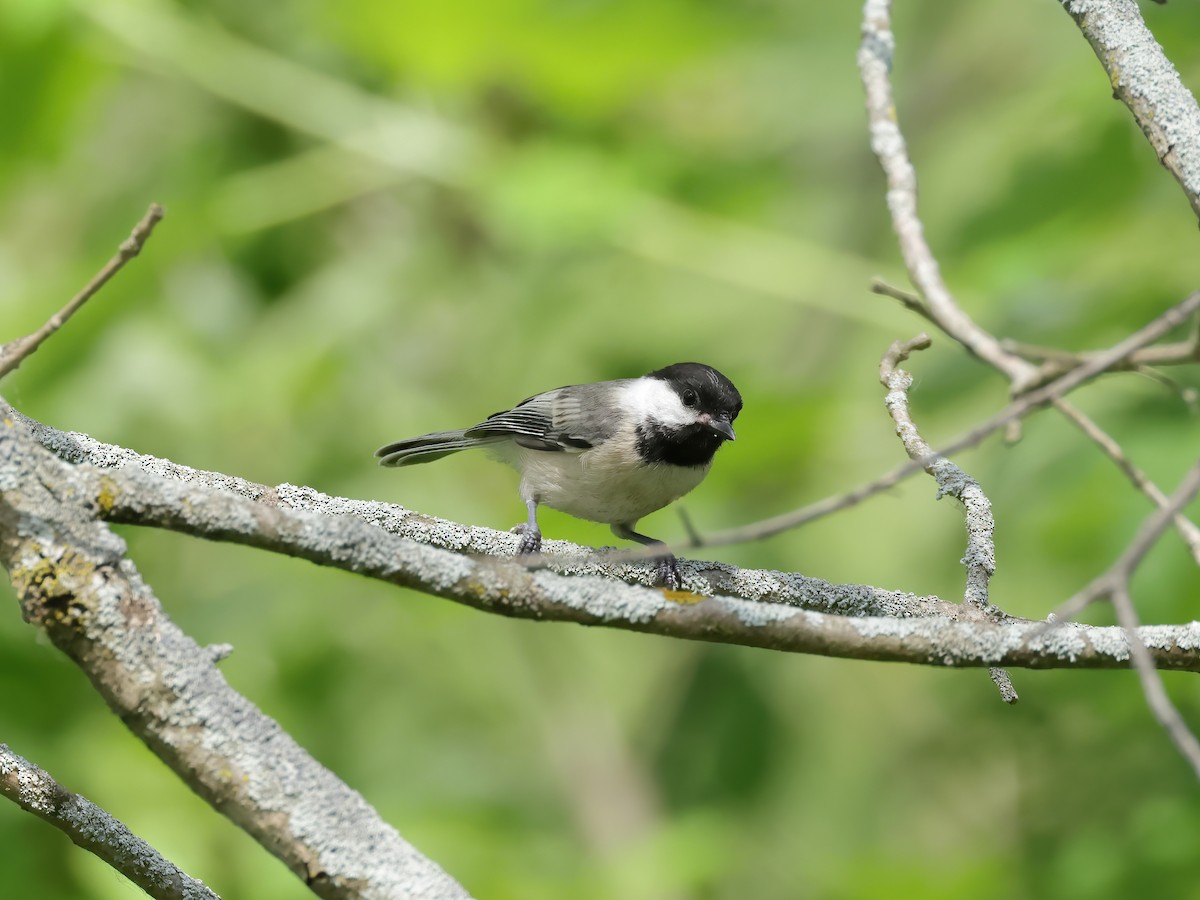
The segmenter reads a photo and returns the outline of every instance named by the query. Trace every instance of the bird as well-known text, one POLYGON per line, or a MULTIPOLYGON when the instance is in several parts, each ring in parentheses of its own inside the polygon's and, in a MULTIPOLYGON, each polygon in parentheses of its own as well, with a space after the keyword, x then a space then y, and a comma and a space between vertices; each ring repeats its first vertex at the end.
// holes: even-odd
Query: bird
MULTIPOLYGON (((664 543, 634 530, 640 519, 686 495, 706 477, 718 448, 736 438, 733 423, 744 405, 740 394, 728 377, 709 365, 682 361, 637 377, 565 386, 531 396, 510 409, 497 412, 470 428, 435 432, 386 444, 374 453, 381 466, 397 467, 433 461, 466 449, 481 448, 520 473, 519 493, 527 509, 527 520, 511 530, 519 534, 518 555, 533 554, 541 550, 542 533, 537 520, 538 506, 544 505, 585 520, 608 524, 617 537, 650 546, 664 543)), ((679 590, 681 582, 675 557, 666 552, 656 557, 658 580, 668 588, 679 590)))

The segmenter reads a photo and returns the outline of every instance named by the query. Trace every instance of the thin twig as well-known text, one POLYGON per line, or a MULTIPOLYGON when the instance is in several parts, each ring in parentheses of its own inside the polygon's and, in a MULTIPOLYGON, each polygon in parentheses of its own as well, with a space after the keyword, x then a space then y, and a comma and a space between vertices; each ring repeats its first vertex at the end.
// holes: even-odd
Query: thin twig
POLYGON ((1139 623, 1129 591, 1128 581, 1123 581, 1114 587, 1111 597, 1118 621, 1128 635, 1131 658, 1148 706, 1173 743, 1191 767, 1196 777, 1200 780, 1200 743, 1168 696, 1153 658, 1139 635, 1139 623))
POLYGON ((219 900, 218 895, 198 880, 186 874, 109 813, 85 798, 62 787, 44 770, 15 753, 6 744, 0 744, 0 794, 62 831, 77 845, 94 854, 151 896, 165 900, 219 900))
MULTIPOLYGON (((1181 364, 1200 361, 1200 319, 1193 319, 1192 333, 1185 341, 1142 348, 1113 366, 1111 370, 1127 370, 1138 371, 1177 389, 1186 403, 1193 404, 1195 392, 1148 368, 1149 365, 1181 364)), ((1088 436, 1118 467, 1138 490, 1144 493, 1160 508, 1167 502, 1166 496, 1125 454, 1119 444, 1092 420, 1065 399, 1054 400, 1055 407, 1088 436)), ((1101 351, 1077 353, 1005 340, 1001 342, 1005 349, 1026 357, 1052 362, 1041 367, 1043 375, 1060 375, 1096 357, 1101 351)), ((896 299, 909 309, 936 324, 941 325, 918 296, 877 279, 871 285, 872 292, 896 299)), ((1176 527, 1196 562, 1200 566, 1200 528, 1180 512, 1174 519, 1176 527)))
MULTIPOLYGON (((1064 400, 1063 375, 1073 367, 1087 366, 1087 358, 1027 347, 1029 356, 1040 350, 1045 361, 1039 369, 970 320, 946 289, 916 213, 916 175, 899 128, 889 76, 894 46, 888 0, 867 0, 864 8, 863 37, 858 59, 866 94, 872 146, 888 179, 888 206, 909 274, 921 297, 876 286, 875 290, 899 300, 1009 377, 1015 397, 1051 382, 1059 385, 1051 401, 1110 457, 1133 483, 1159 506, 1115 566, 1069 602, 1078 607, 1100 596, 1110 595, 1129 637, 1131 654, 1150 707, 1199 777, 1200 745, 1168 699, 1149 653, 1137 636, 1137 619, 1128 588, 1133 570, 1172 520, 1200 563, 1200 540, 1195 526, 1181 512, 1200 487, 1200 462, 1169 500, 1131 463, 1113 439, 1064 400)), ((1195 211, 1200 214, 1200 109, 1146 29, 1134 0, 1117 0, 1104 4, 1062 1, 1085 35, 1112 79, 1115 94, 1129 106, 1164 164, 1178 179, 1195 211)), ((896 343, 881 369, 881 378, 889 389, 889 406, 911 458, 924 461, 928 472, 942 462, 921 439, 907 414, 906 391, 912 378, 893 366, 915 346, 896 343)), ((1195 330, 1188 342, 1139 351, 1111 362, 1134 369, 1196 360, 1200 345, 1195 330)), ((1016 423, 1020 416, 1008 416, 1008 424, 1016 423)))
POLYGON ((686 507, 681 504, 675 508, 682 526, 691 541, 703 541, 702 535, 695 525, 686 507))
MULTIPOLYGON (((1006 350, 1039 364, 1043 379, 1056 377, 1066 371, 1086 362, 1102 351, 1071 351, 1005 339, 1000 342, 1006 350)), ((1150 366, 1163 366, 1187 364, 1200 362, 1200 342, 1194 333, 1184 340, 1145 348, 1113 367, 1113 370, 1135 370, 1150 366)))
POLYGON ((988 673, 999 692, 1003 702, 1010 705, 1016 704, 1019 700, 1019 696, 1012 681, 1009 673, 1006 669, 999 667, 989 667, 988 673))
POLYGON ((889 297, 898 301, 910 311, 919 315, 936 325, 939 324, 933 316, 928 307, 920 297, 913 293, 893 285, 879 278, 874 278, 871 283, 869 288, 872 293, 889 297))
MULTIPOLYGON (((1153 481, 1125 455, 1119 444, 1089 417, 1067 400, 1059 398, 1054 401, 1055 408, 1061 412, 1099 447, 1127 477, 1131 483, 1160 509, 1168 508, 1169 500, 1153 481)), ((1187 546, 1196 564, 1200 567, 1200 529, 1178 509, 1172 520, 1177 530, 1187 546)))
POLYGON ((1005 374, 1016 385, 1022 387, 1034 377, 1036 369, 1024 360, 1005 351, 995 337, 975 323, 956 302, 943 280, 936 260, 924 236, 924 228, 917 212, 917 180, 898 121, 890 76, 895 41, 890 22, 890 0, 867 0, 864 6, 861 43, 858 55, 858 64, 865 90, 871 146, 887 178, 887 203, 905 266, 926 310, 925 314, 950 336, 972 353, 1005 374))
POLYGON ((1107 571, 1095 579, 1060 606, 1054 615, 1062 620, 1072 618, 1092 602, 1111 595, 1119 584, 1127 584, 1136 568, 1176 515, 1190 503, 1200 489, 1200 460, 1197 460, 1164 505, 1145 519, 1130 544, 1107 571))
MULTIPOLYGON (((868 0, 864 8, 863 37, 858 59, 866 94, 872 145, 888 178, 888 203, 895 231, 911 277, 922 296, 916 296, 877 281, 871 289, 900 301, 1009 377, 1014 397, 1042 385, 1109 353, 1068 354, 1052 349, 998 342, 963 313, 943 283, 916 211, 916 177, 897 119, 890 79, 894 40, 890 27, 890 0, 868 0), (1045 362, 1034 368, 1022 355, 1038 356, 1045 362)), ((1135 486, 1161 507, 1167 498, 1129 461, 1117 443, 1059 395, 1054 400, 1056 406, 1103 450, 1135 486)), ((1197 361, 1200 356, 1200 326, 1195 323, 1188 339, 1174 344, 1142 348, 1113 363, 1109 368, 1141 369, 1147 366, 1197 361)), ((1118 93, 1132 108, 1155 147, 1174 125, 1156 121, 1146 100, 1118 87, 1118 93)), ((1115 78, 1118 74, 1108 53, 1113 49, 1111 40, 1096 37, 1105 29, 1084 20, 1082 5, 1069 2, 1064 4, 1092 43, 1105 66, 1115 78)), ((1108 35, 1119 29, 1146 31, 1134 2, 1122 0, 1106 11, 1108 35)), ((1180 512, 1173 521, 1200 565, 1200 530, 1180 512)), ((1187 93, 1151 38, 1155 55, 1174 79, 1163 87, 1187 93)), ((1175 159, 1163 161, 1188 189, 1175 159)), ((1196 110, 1195 100, 1189 96, 1185 110, 1189 115, 1196 110)), ((1195 181, 1189 194, 1195 206, 1195 181)), ((1009 427, 1016 426, 1018 419, 1010 419, 1009 427)))
POLYGON ((1156 718, 1195 773, 1200 779, 1200 744, 1166 693, 1153 656, 1141 638, 1140 625, 1130 594, 1130 582, 1138 566, 1172 520, 1173 516, 1189 504, 1200 489, 1200 460, 1196 460, 1165 505, 1146 519, 1127 548, 1108 570, 1075 595, 1048 617, 1049 621, 1056 622, 1071 618, 1092 602, 1107 596, 1112 603, 1119 623, 1127 634, 1131 664, 1137 673, 1147 702, 1156 718))
POLYGON ((1195 415, 1200 412, 1200 393, 1193 387, 1186 385, 1158 370, 1147 366, 1141 366, 1134 370, 1137 374, 1166 388, 1177 395, 1191 414, 1195 415))
POLYGON ((127 263, 138 255, 159 221, 163 218, 164 212, 160 204, 152 203, 142 218, 133 229, 129 237, 121 243, 116 253, 69 302, 36 331, 26 336, 9 342, 0 347, 0 379, 14 370, 93 296, 127 263))
MULTIPOLYGON (((879 378, 888 391, 885 402, 906 452, 912 460, 919 461, 936 482, 939 496, 954 496, 964 506, 967 546, 962 562, 967 570, 963 604, 985 620, 992 620, 996 611, 989 603, 989 582, 995 570, 994 521, 990 501, 977 481, 957 465, 944 457, 932 454, 930 446, 921 436, 909 409, 908 392, 913 380, 911 374, 899 367, 913 352, 928 348, 931 340, 923 333, 908 342, 895 341, 881 360, 879 378)), ((1016 703, 1018 696, 1007 672, 994 668, 989 671, 1005 702, 1016 703)))
POLYGON ((880 381, 888 390, 885 402, 905 450, 910 459, 921 463, 925 471, 933 477, 937 485, 939 497, 949 495, 959 500, 965 508, 968 545, 962 562, 967 569, 967 582, 963 601, 983 613, 989 610, 988 583, 995 570, 994 525, 990 502, 977 481, 957 465, 944 457, 936 454, 920 434, 908 406, 908 392, 913 380, 911 374, 899 367, 913 352, 928 348, 931 342, 927 335, 922 334, 907 342, 895 341, 882 359, 880 367, 880 381))
MULTIPOLYGON (((1096 357, 1052 382, 1023 395, 967 433, 937 448, 934 453, 940 456, 948 456, 978 444, 998 430, 1094 378, 1142 347, 1158 339, 1183 322, 1200 308, 1200 292, 1196 292, 1162 313, 1145 326, 1096 357)), ((668 546, 671 551, 693 549, 698 546, 719 546, 762 539, 795 528, 854 505, 887 490, 923 467, 919 461, 909 461, 875 480, 837 497, 832 497, 787 513, 747 525, 706 534, 703 544, 676 544, 668 546)))
MULTIPOLYGON (((1200 318, 1193 318, 1191 332, 1187 340, 1143 348, 1112 367, 1110 371, 1135 371, 1176 391, 1194 413, 1197 405, 1197 392, 1154 370, 1151 366, 1181 364, 1200 362, 1200 318)), ((1073 352, 1055 348, 1031 345, 1008 339, 1001 339, 1000 343, 1005 350, 1030 360, 1045 364, 1040 367, 1039 382, 1044 383, 1050 376, 1057 377, 1093 358, 1102 351, 1073 352)), ((935 325, 940 325, 917 295, 877 278, 871 282, 870 291, 897 300, 909 310, 921 316, 935 325)))

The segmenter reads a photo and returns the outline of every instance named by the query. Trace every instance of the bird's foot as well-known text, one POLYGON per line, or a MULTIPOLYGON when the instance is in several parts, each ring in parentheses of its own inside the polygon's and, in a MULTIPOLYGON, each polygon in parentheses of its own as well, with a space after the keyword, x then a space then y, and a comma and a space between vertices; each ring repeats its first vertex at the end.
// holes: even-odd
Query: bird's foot
POLYGON ((666 588, 673 591, 682 590, 682 580, 679 572, 676 558, 671 553, 663 556, 655 558, 658 580, 666 588))
POLYGON ((540 552, 542 542, 542 535, 539 529, 525 522, 514 527, 511 532, 521 536, 517 551, 518 555, 527 555, 540 552))

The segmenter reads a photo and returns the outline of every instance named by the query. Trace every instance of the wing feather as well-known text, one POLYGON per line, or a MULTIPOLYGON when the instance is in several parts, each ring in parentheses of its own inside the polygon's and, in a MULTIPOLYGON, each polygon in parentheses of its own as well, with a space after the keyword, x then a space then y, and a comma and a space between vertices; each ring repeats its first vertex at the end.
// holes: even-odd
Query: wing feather
POLYGON ((605 406, 603 402, 620 382, 605 382, 596 384, 563 387, 528 398, 512 409, 496 413, 483 422, 466 431, 465 436, 471 438, 513 436, 518 445, 536 450, 577 452, 588 449, 609 437, 617 427, 613 416, 601 413, 605 406))

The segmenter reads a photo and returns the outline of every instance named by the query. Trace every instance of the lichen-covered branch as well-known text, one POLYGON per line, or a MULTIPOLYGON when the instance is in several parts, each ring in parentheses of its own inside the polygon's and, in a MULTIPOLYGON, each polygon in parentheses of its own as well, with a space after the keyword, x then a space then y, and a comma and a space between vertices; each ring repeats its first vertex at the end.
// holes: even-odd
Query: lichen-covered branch
MULTIPOLYGON (((1037 668, 1126 668, 1129 664, 1129 642, 1123 629, 1009 620, 996 623, 959 620, 946 615, 906 618, 833 615, 780 604, 727 597, 665 592, 594 575, 532 571, 512 559, 470 556, 396 536, 354 515, 334 515, 282 505, 296 488, 281 488, 273 495, 253 499, 231 490, 212 489, 138 468, 100 469, 90 465, 71 466, 44 453, 36 477, 54 493, 112 520, 159 527, 284 553, 450 599, 485 611, 518 618, 607 626, 674 637, 841 657, 964 667, 1008 665, 1037 668)), ((1200 671, 1200 622, 1186 625, 1145 627, 1139 633, 1160 666, 1200 671)), ((17 440, 18 425, 0 429, 0 460, 17 440)))
POLYGON ((953 496, 963 504, 967 513, 968 546, 963 562, 968 571, 964 601, 982 611, 989 610, 988 583, 995 570, 994 525, 990 502, 977 481, 958 466, 943 456, 937 455, 921 436, 909 412, 907 392, 912 383, 912 375, 898 367, 912 351, 927 348, 931 342, 924 334, 908 342, 894 342, 880 365, 880 381, 888 390, 885 402, 906 452, 912 460, 919 461, 936 482, 939 496, 953 496))
MULTIPOLYGON (((917 296, 877 280, 871 290, 900 301, 1009 377, 1015 394, 1048 382, 1096 358, 1103 351, 1079 354, 1048 348, 1031 348, 1008 340, 998 342, 966 316, 941 281, 935 257, 923 238, 923 227, 916 210, 916 173, 907 153, 895 110, 890 74, 894 45, 888 0, 868 0, 864 8, 863 35, 858 62, 867 97, 867 107, 872 146, 888 179, 888 203, 897 237, 913 281, 923 296, 917 296), (1035 370, 1025 358, 1032 354, 1042 363, 1035 370)), ((1129 58, 1157 68, 1161 80, 1119 92, 1140 119, 1153 107, 1149 101, 1130 102, 1133 97, 1142 95, 1185 102, 1183 110, 1170 110, 1175 118, 1197 106, 1143 24, 1136 3, 1075 3, 1064 3, 1089 38, 1115 81, 1118 76, 1115 60, 1129 58), (1102 53, 1098 41, 1109 49, 1102 53)), ((1103 451, 1136 487, 1161 508, 1165 502, 1165 494, 1138 469, 1111 438, 1060 396, 1053 404, 1103 451)), ((1195 327, 1187 340, 1172 344, 1142 348, 1113 363, 1110 370, 1198 361, 1200 333, 1195 327)), ((1200 127, 1183 128, 1163 123, 1152 114, 1143 125, 1153 145, 1167 131, 1184 141, 1194 157, 1200 141, 1200 127)), ((1194 556, 1200 562, 1200 530, 1180 513, 1174 523, 1194 556)), ((1164 165, 1180 174, 1172 166, 1177 160, 1164 158, 1164 165)))
MULTIPOLYGON (((858 62, 866 94, 871 144, 888 179, 887 200, 897 238, 918 297, 878 282, 872 289, 900 301, 1007 376, 1014 394, 1028 397, 1044 391, 1044 385, 1062 383, 1064 374, 1106 357, 1114 365, 1133 365, 1135 355, 1174 362, 1195 360, 1196 338, 1149 354, 1143 346, 1118 357, 1113 348, 1091 357, 1053 353, 1036 369, 1011 345, 1000 342, 965 316, 943 283, 916 211, 916 177, 897 119, 889 76, 895 43, 890 24, 890 0, 866 0, 858 62)), ((1194 210, 1200 214, 1200 110, 1142 21, 1135 0, 1062 0, 1108 71, 1117 96, 1129 106, 1162 161, 1182 185, 1194 210)), ((895 366, 912 349, 929 344, 922 335, 923 342, 895 343, 881 366, 881 379, 889 389, 888 405, 910 458, 924 461, 944 493, 953 482, 967 507, 968 531, 977 537, 968 544, 968 600, 982 588, 984 605, 992 557, 990 504, 964 474, 921 440, 908 414, 906 391, 912 380, 895 366)), ((1137 617, 1128 592, 1131 566, 1116 567, 1067 604, 1076 608, 1102 594, 1111 598, 1131 640, 1131 656, 1152 707, 1185 757, 1200 775, 1200 745, 1165 696, 1153 659, 1136 637, 1137 617)), ((1185 502, 1176 499, 1190 487, 1187 478, 1171 501, 1132 463, 1114 440, 1065 400, 1065 389, 1052 394, 1050 401, 1092 440, 1160 510, 1150 521, 1157 530, 1134 542, 1125 556, 1139 559, 1172 520, 1199 561, 1200 531, 1182 512, 1185 502)), ((1004 693, 1007 676, 993 668, 993 677, 1004 693)))
MULTIPOLYGON (((880 363, 880 381, 888 390, 885 402, 906 452, 912 460, 921 462, 926 472, 935 479, 939 496, 952 496, 964 506, 967 546, 962 562, 967 571, 963 603, 981 618, 994 621, 1001 617, 998 610, 990 604, 988 592, 990 580, 995 571, 994 522, 990 501, 977 481, 956 464, 944 457, 936 455, 921 435, 909 410, 908 391, 912 384, 912 375, 898 366, 914 351, 928 348, 931 342, 926 334, 920 334, 911 341, 894 341, 880 363)), ((1014 704, 1019 698, 1008 673, 1003 668, 991 667, 988 672, 1005 702, 1014 704)))
POLYGON ((1194 212, 1200 217, 1200 109, 1194 96, 1183 84, 1178 73, 1144 22, 1136 0, 1060 0, 1062 6, 1075 22, 1107 73, 1115 96, 1128 107, 1165 168, 1176 178, 1194 212))
MULTIPOLYGON (((224 474, 200 470, 102 442, 82 433, 57 431, 10 409, 9 416, 23 424, 42 445, 64 460, 110 469, 139 470, 194 487, 204 487, 248 498, 264 505, 339 517, 356 517, 389 533, 424 544, 465 554, 511 558, 516 552, 517 538, 511 533, 480 526, 468 526, 423 514, 392 504, 330 496, 309 488, 285 484, 271 487, 224 474)), ((912 617, 940 616, 955 617, 962 609, 956 604, 904 592, 853 584, 836 584, 794 573, 745 569, 713 561, 679 560, 685 591, 704 596, 717 594, 749 600, 788 604, 816 611, 855 616, 912 617)), ((540 564, 546 569, 569 575, 597 575, 636 584, 655 585, 655 569, 644 562, 622 562, 624 553, 605 554, 565 541, 545 540, 540 564)), ((100 508, 99 516, 119 517, 121 510, 100 508)))
POLYGON ((14 752, 6 745, 0 743, 0 794, 62 831, 77 845, 94 854, 118 872, 143 889, 149 896, 163 900, 219 900, 218 895, 199 881, 186 874, 109 813, 85 798, 62 787, 45 771, 14 752))
MULTIPOLYGON (((167 618, 156 598, 125 554, 124 542, 93 516, 105 503, 103 474, 95 468, 71 466, 45 451, 11 415, 0 422, 0 561, 9 573, 27 621, 43 630, 54 644, 78 664, 119 717, 192 788, 282 860, 320 896, 332 898, 384 897, 459 900, 468 896, 458 884, 406 842, 357 794, 315 761, 272 720, 230 687, 215 666, 214 653, 197 645, 167 618)), ((187 503, 188 489, 178 484, 180 503, 187 503)))

